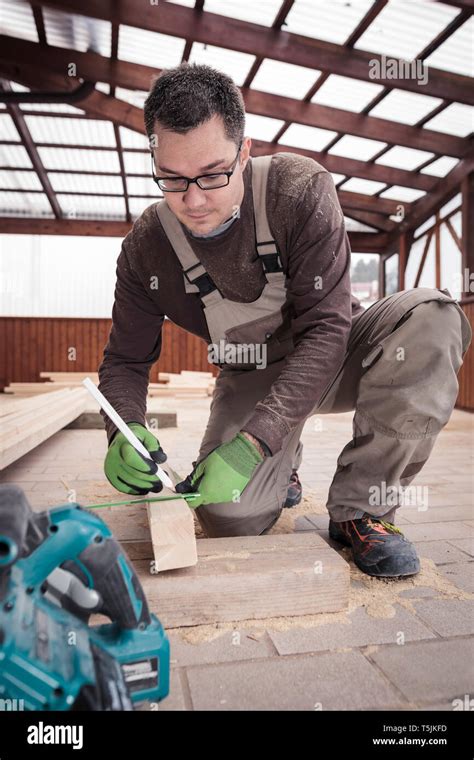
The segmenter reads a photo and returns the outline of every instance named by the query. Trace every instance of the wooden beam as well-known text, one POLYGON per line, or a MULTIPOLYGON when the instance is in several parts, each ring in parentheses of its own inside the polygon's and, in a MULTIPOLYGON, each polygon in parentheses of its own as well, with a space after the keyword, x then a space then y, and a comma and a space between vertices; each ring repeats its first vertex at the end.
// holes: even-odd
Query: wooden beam
MULTIPOLYGON (((412 204, 407 214, 404 219, 399 225, 399 231, 414 230, 421 225, 439 208, 450 200, 459 190, 461 184, 468 175, 474 171, 474 150, 472 147, 469 152, 446 177, 442 178, 433 192, 412 204)), ((386 253, 392 253, 398 241, 398 231, 389 234, 386 253)))
POLYGON ((441 232, 440 215, 438 211, 436 214, 436 223, 434 235, 435 235, 435 287, 439 289, 441 286, 441 232))
POLYGON ((43 13, 42 8, 34 3, 30 3, 32 10, 39 41, 42 45, 43 44, 47 45, 47 41, 44 22, 43 13))
MULTIPOLYGON (((147 503, 147 511, 155 564, 154 568, 155 572, 161 572, 167 570, 194 566, 198 562, 193 510, 184 499, 173 499, 169 501, 147 503)), ((183 479, 169 467, 163 465, 174 486, 183 479)), ((165 496, 172 496, 176 493, 165 486, 159 494, 165 496)))
MULTIPOLYGON (((358 50, 349 50, 340 45, 286 32, 204 11, 197 12, 192 9, 170 3, 151 4, 145 3, 137 5, 136 0, 121 0, 120 5, 109 1, 98 4, 96 0, 81 0, 81 11, 83 15, 140 28, 254 55, 372 82, 373 61, 379 61, 383 72, 383 57, 375 53, 358 50)), ((439 70, 429 67, 428 81, 423 85, 424 94, 444 98, 474 105, 474 91, 469 77, 439 70)), ((419 84, 416 78, 403 77, 392 79, 384 75, 377 80, 381 85, 419 93, 419 84)), ((40 4, 71 13, 77 13, 77 0, 46 0, 40 4)))
POLYGON ((330 153, 317 151, 285 145, 283 136, 283 143, 276 143, 252 139, 251 155, 267 155, 282 152, 288 152, 309 157, 321 164, 329 171, 351 177, 357 177, 385 183, 391 185, 399 185, 422 190, 429 193, 437 187, 438 179, 430 176, 383 165, 358 160, 330 153))
POLYGON ((405 274, 413 237, 411 233, 405 232, 400 235, 399 254, 398 281, 398 290, 405 290, 405 274))
MULTIPOLYGON (((32 138, 20 108, 12 104, 6 107, 7 112, 10 116, 17 130, 22 142, 45 193, 54 215, 57 218, 61 218, 62 214, 56 195, 52 187, 47 174, 45 170, 36 146, 32 138)), ((11 90, 10 84, 4 83, 0 83, 0 90, 7 91, 11 90)))
POLYGON ((472 14, 474 11, 474 0, 436 0, 439 2, 457 7, 470 12, 472 14))
POLYGON ((458 248, 462 254, 462 250, 461 239, 457 234, 450 220, 448 219, 443 219, 441 223, 445 223, 448 230, 451 236, 458 248))
MULTIPOLYGON (((125 221, 105 220, 92 220, 37 218, 7 217, 0 217, 0 234, 63 235, 109 237, 125 237, 131 229, 131 225, 125 221)), ((349 239, 352 249, 355 250, 379 253, 384 249, 387 243, 387 233, 348 232, 349 239)))
POLYGON ((105 220, 89 220, 67 219, 8 217, 0 217, 0 234, 65 235, 111 237, 125 237, 131 229, 131 225, 125 221, 105 220))
POLYGON ((396 227, 397 223, 392 221, 386 216, 376 213, 359 210, 348 209, 345 215, 350 218, 361 223, 374 227, 377 230, 385 232, 390 232, 396 227))
POLYGON ((25 412, 16 411, 2 418, 0 438, 0 469, 4 468, 46 440, 60 430, 83 412, 87 402, 87 390, 82 388, 64 390, 60 393, 51 394, 51 398, 43 399, 43 403, 40 409, 34 415, 28 406, 25 412))
MULTIPOLYGON (((294 4, 295 0, 284 0, 271 26, 271 28, 278 30, 282 27, 289 12, 294 4)), ((255 77, 264 59, 260 56, 256 56, 249 72, 244 82, 244 87, 250 87, 251 83, 255 77)))
MULTIPOLYGON (((400 202, 395 200, 346 191, 338 190, 338 196, 342 207, 346 209, 359 209, 381 214, 392 215, 396 213, 400 202)), ((407 208, 410 204, 404 204, 407 208)))
MULTIPOLYGON (((340 132, 441 154, 462 157, 466 151, 466 142, 462 138, 361 114, 242 87, 241 89, 247 112, 329 130, 336 129, 340 132)), ((58 71, 66 71, 70 58, 70 50, 51 46, 46 47, 32 42, 0 35, 0 59, 8 78, 21 82, 21 76, 37 76, 38 87, 44 87, 44 82, 54 88, 54 81, 48 82, 47 76, 58 76, 58 71), (41 64, 38 70, 38 60, 41 64)), ((83 53, 75 50, 74 54, 80 76, 91 81, 103 81, 122 88, 148 90, 153 79, 160 73, 159 69, 123 61, 109 59, 92 52, 83 53)), ((65 80, 59 79, 56 84, 65 89, 65 80)), ((70 78, 66 78, 69 85, 70 78)))
POLYGON ((199 561, 195 567, 183 569, 178 573, 167 573, 157 578, 150 573, 150 565, 146 559, 134 563, 152 612, 156 611, 166 628, 266 618, 298 616, 345 610, 349 599, 349 565, 322 537, 312 532, 287 534, 200 539, 197 543, 199 561))

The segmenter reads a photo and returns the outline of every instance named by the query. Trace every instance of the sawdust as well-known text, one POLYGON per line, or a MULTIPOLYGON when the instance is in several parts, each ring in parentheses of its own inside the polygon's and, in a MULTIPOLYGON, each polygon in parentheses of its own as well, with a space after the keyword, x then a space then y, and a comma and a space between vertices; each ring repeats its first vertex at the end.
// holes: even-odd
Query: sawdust
POLYGON ((301 503, 295 507, 283 510, 278 520, 268 533, 271 534, 285 534, 294 532, 296 523, 299 518, 307 514, 328 515, 327 510, 323 501, 315 492, 305 488, 301 503))

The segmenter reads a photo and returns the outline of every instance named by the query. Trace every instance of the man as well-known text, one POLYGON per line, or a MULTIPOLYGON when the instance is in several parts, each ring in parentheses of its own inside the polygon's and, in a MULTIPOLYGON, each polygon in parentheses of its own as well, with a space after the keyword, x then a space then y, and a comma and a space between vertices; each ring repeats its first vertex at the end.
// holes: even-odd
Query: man
POLYGON ((161 491, 156 464, 167 459, 155 437, 144 427, 149 368, 160 356, 162 326, 165 314, 179 326, 209 342, 211 360, 220 366, 210 416, 193 471, 178 487, 181 492, 199 490, 197 516, 209 536, 262 534, 274 524, 284 506, 292 506, 302 498, 297 472, 302 457, 301 432, 308 415, 355 409, 353 438, 340 455, 328 499, 331 538, 352 547, 356 564, 366 573, 383 577, 411 575, 420 569, 415 549, 393 524, 396 506, 384 497, 388 487, 406 487, 426 462, 440 429, 447 423, 457 397, 457 374, 472 335, 466 318, 450 293, 424 287, 387 296, 365 311, 350 292, 350 248, 332 176, 312 159, 288 153, 250 159, 251 140, 244 136, 245 113, 241 93, 229 77, 206 66, 184 64, 161 73, 145 102, 145 124, 152 148, 152 171, 165 199, 145 210, 124 241, 118 261, 113 324, 100 369, 100 389, 145 444, 151 459, 143 459, 106 418, 109 447, 105 462, 106 477, 119 490, 133 495, 161 491))

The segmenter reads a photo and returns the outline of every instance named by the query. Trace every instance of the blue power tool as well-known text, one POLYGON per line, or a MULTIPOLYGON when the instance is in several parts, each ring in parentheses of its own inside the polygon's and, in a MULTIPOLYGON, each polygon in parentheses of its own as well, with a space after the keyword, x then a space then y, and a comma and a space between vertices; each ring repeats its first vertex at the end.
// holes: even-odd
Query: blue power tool
POLYGON ((146 700, 158 702, 167 696, 169 689, 169 642, 160 622, 150 611, 139 580, 126 556, 103 521, 77 504, 68 504, 38 513, 33 513, 21 488, 6 483, 0 487, 0 699, 18 702, 24 710, 132 710, 134 703, 146 700), (112 622, 90 627, 89 618, 94 612, 107 616, 112 622))

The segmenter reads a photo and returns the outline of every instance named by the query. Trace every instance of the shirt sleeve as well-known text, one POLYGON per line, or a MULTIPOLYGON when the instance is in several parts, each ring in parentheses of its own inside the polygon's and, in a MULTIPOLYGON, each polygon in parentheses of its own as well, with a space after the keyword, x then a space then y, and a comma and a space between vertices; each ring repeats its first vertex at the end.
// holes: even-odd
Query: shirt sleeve
MULTIPOLYGON (((150 367, 160 356, 162 341, 162 327, 164 316, 156 301, 152 299, 145 286, 137 277, 130 264, 125 240, 117 262, 115 296, 112 314, 112 325, 99 370, 99 388, 125 422, 136 422, 145 425, 146 404, 150 367)), ((109 444, 117 428, 101 409, 109 444)))
POLYGON ((344 223, 344 219, 332 176, 327 172, 320 172, 312 177, 295 211, 295 222, 288 240, 288 285, 287 296, 290 304, 294 349, 288 356, 281 372, 265 398, 257 403, 253 414, 243 429, 266 443, 273 455, 280 451, 284 437, 311 413, 343 362, 352 323, 350 268, 350 246, 344 223))

